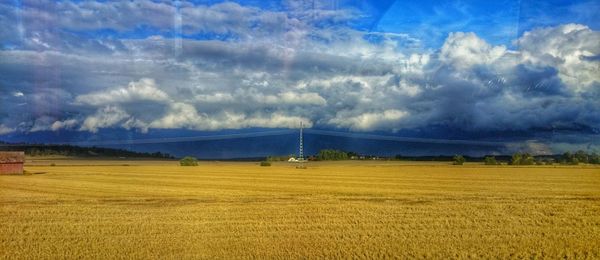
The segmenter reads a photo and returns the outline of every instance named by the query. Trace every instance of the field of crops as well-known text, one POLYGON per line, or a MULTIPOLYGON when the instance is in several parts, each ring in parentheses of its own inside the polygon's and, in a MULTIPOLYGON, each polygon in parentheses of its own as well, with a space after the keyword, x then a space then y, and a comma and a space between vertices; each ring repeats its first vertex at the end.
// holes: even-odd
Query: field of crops
POLYGON ((600 168, 586 167, 488 167, 471 165, 457 166, 439 164, 425 165, 410 165, 388 162, 342 163, 309 164, 307 169, 298 169, 286 162, 262 168, 255 163, 202 163, 197 167, 181 167, 174 164, 70 166, 27 166, 27 176, 0 176, 0 257, 33 259, 52 258, 175 258, 237 259, 242 258, 509 258, 539 257, 600 258, 600 168))

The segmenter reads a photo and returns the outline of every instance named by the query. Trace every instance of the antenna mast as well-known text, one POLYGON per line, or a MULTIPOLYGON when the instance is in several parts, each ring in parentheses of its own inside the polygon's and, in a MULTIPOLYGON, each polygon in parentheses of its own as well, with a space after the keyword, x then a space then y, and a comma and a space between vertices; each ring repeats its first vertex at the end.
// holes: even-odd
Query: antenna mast
POLYGON ((300 122, 300 127, 299 144, 299 156, 298 160, 301 162, 305 161, 304 160, 303 149, 303 124, 304 123, 300 122))

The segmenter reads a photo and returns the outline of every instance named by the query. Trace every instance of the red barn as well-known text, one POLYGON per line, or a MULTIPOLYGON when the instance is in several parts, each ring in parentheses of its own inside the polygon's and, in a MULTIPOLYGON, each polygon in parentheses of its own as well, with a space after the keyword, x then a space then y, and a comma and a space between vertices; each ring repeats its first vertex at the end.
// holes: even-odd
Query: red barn
POLYGON ((24 152, 4 152, 0 151, 0 174, 23 174, 24 158, 24 152))

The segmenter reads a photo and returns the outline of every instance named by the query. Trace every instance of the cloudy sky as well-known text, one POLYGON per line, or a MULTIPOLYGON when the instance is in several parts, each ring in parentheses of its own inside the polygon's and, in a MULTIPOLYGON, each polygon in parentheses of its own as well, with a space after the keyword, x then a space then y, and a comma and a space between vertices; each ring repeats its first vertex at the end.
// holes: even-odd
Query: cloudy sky
POLYGON ((312 129, 342 132, 441 139, 504 142, 508 148, 542 153, 557 152, 567 149, 600 150, 600 20, 597 15, 600 1, 544 1, 522 0, 480 1, 348 1, 343 0, 222 2, 218 1, 28 1, 13 0, 0 2, 0 141, 55 142, 54 137, 73 141, 111 139, 106 133, 126 133, 137 138, 245 131, 297 128, 300 121, 312 129))

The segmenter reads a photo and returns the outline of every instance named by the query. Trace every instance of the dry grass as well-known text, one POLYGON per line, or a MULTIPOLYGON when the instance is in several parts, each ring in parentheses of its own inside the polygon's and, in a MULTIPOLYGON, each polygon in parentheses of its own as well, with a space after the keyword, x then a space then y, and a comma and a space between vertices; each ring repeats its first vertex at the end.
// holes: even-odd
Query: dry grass
POLYGON ((537 167, 527 168, 431 165, 407 165, 371 162, 363 164, 348 163, 310 164, 308 169, 295 169, 293 165, 283 163, 261 168, 255 163, 203 163, 197 167, 181 167, 172 165, 108 166, 47 166, 27 167, 28 172, 39 173, 26 176, 0 176, 0 257, 30 259, 53 258, 173 258, 237 259, 242 258, 557 258, 600 258, 600 168, 584 167, 537 167))

